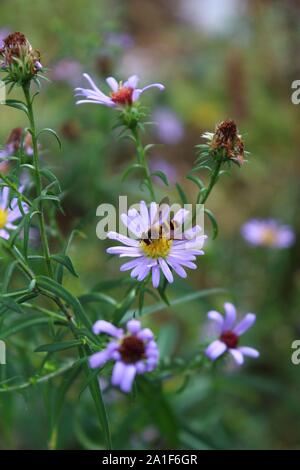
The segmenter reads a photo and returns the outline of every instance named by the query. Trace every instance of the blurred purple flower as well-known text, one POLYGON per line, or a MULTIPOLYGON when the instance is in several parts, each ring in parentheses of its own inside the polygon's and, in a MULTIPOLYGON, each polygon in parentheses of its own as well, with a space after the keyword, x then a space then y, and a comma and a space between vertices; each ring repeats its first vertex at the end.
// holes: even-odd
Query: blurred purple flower
POLYGON ((105 41, 108 46, 114 47, 118 47, 123 49, 127 49, 134 46, 135 43, 133 38, 130 34, 126 33, 110 32, 105 35, 105 41))
POLYGON ((238 365, 242 365, 244 361, 244 356, 247 356, 255 358, 259 357, 259 352, 254 348, 243 346, 238 346, 240 336, 248 330, 254 323, 256 319, 256 315, 252 313, 248 313, 241 321, 234 326, 236 319, 236 310, 234 305, 230 303, 224 303, 225 315, 225 319, 218 311, 212 311, 208 312, 208 318, 214 321, 218 330, 219 338, 210 344, 205 351, 206 356, 213 360, 215 360, 227 351, 230 353, 238 365))
POLYGON ((28 131, 22 140, 24 130, 20 127, 13 129, 10 134, 6 142, 5 146, 0 152, 0 159, 5 159, 9 157, 14 155, 20 148, 22 142, 23 147, 22 148, 26 156, 33 156, 33 152, 32 137, 28 131))
POLYGON ((157 109, 153 114, 153 119, 157 125, 156 130, 158 136, 162 143, 169 144, 176 144, 181 141, 184 135, 184 129, 183 125, 181 121, 176 114, 169 109, 161 107, 157 109))
POLYGON ((56 81, 65 82, 69 84, 70 86, 75 87, 78 82, 82 73, 82 68, 81 64, 76 61, 71 59, 66 58, 57 62, 52 69, 51 74, 52 80, 56 81))
POLYGON ((252 219, 247 222, 241 227, 241 233, 244 239, 249 243, 256 246, 266 246, 274 248, 288 248, 294 243, 295 239, 295 234, 293 230, 290 226, 281 224, 275 219, 252 219))
POLYGON ((118 328, 111 323, 103 320, 98 320, 93 326, 93 330, 94 334, 105 333, 113 338, 103 350, 92 355, 89 359, 89 364, 91 368, 98 368, 104 366, 108 361, 112 360, 116 362, 113 368, 111 381, 113 386, 118 386, 123 392, 127 393, 131 391, 133 382, 136 375, 152 371, 157 367, 159 354, 157 345, 151 330, 147 328, 142 329, 140 321, 133 319, 127 322, 126 333, 123 328, 118 328))
POLYGON ((7 28, 0 28, 0 48, 3 47, 4 44, 3 43, 4 39, 10 34, 10 30, 7 28))
POLYGON ((131 105, 136 101, 137 101, 142 93, 147 90, 154 87, 164 91, 165 87, 160 83, 151 84, 141 89, 137 88, 139 77, 136 75, 131 76, 127 81, 118 83, 116 79, 112 77, 108 77, 106 81, 112 91, 109 95, 104 94, 95 84, 91 77, 85 73, 83 75, 92 87, 92 89, 76 88, 75 91, 76 92, 75 96, 83 96, 85 99, 77 101, 76 104, 89 103, 101 104, 105 106, 112 107, 131 105))
MULTIPOLYGON (((169 182, 173 184, 177 181, 178 177, 178 173, 175 167, 169 162, 163 158, 159 158, 155 157, 150 159, 149 165, 151 172, 160 171, 162 171, 167 177, 169 182)), ((153 175, 153 179, 158 185, 163 186, 163 183, 159 177, 153 175)))
POLYGON ((184 268, 197 269, 195 262, 197 256, 205 254, 202 249, 206 236, 200 235, 201 227, 197 225, 186 230, 186 222, 191 212, 183 208, 179 209, 170 222, 170 207, 166 204, 159 206, 156 202, 152 202, 148 208, 145 202, 141 200, 139 211, 135 209, 130 209, 127 214, 122 214, 121 219, 129 232, 133 234, 132 238, 115 232, 109 232, 107 237, 123 244, 106 249, 108 253, 119 255, 121 259, 125 257, 134 258, 121 266, 120 271, 131 271, 131 277, 143 281, 151 272, 153 288, 159 287, 161 272, 170 284, 174 281, 173 271, 182 278, 186 278, 187 274, 184 268))
MULTIPOLYGON (((23 213, 20 211, 17 198, 13 198, 11 202, 9 202, 9 188, 5 186, 0 191, 0 237, 5 239, 9 239, 9 230, 14 230, 18 227, 12 223, 19 219, 23 217, 23 213)), ((22 207, 25 214, 29 211, 27 203, 21 202, 22 207)), ((19 192, 23 191, 23 187, 19 187, 19 192)))

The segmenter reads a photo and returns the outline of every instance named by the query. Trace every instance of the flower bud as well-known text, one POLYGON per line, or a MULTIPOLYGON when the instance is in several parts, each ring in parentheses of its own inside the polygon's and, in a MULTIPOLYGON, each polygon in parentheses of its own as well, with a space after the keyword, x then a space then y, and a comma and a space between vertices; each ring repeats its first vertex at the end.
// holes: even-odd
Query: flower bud
POLYGON ((40 61, 40 54, 38 50, 32 48, 32 47, 25 35, 19 32, 15 32, 7 36, 3 41, 3 46, 0 50, 0 69, 8 74, 7 75, 4 80, 8 83, 13 83, 21 85, 28 83, 31 79, 35 77, 38 72, 42 70, 42 65, 40 61))
POLYGON ((234 120, 225 120, 218 124, 212 138, 211 143, 211 148, 214 150, 223 150, 223 157, 226 159, 231 160, 240 165, 244 163, 244 144, 241 135, 238 134, 237 126, 234 120))

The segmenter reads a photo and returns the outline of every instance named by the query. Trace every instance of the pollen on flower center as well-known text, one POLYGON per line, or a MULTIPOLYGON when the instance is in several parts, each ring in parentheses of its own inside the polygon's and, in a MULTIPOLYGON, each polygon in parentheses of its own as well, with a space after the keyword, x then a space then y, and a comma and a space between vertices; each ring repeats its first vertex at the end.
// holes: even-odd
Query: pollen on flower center
POLYGON ((142 249, 147 256, 155 259, 161 257, 165 258, 169 253, 172 246, 173 241, 164 237, 160 237, 160 238, 149 240, 141 240, 140 245, 142 249))
POLYGON ((111 100, 117 104, 124 105, 131 105, 132 101, 133 89, 129 87, 124 87, 120 86, 118 90, 115 92, 111 92, 111 100))
POLYGON ((234 332, 230 331, 226 331, 222 333, 220 339, 223 343, 225 343, 228 348, 236 348, 239 339, 237 335, 234 332))
POLYGON ((8 214, 8 212, 6 210, 0 209, 0 229, 3 229, 5 226, 7 222, 8 214))
POLYGON ((136 336, 132 335, 131 336, 127 336, 123 339, 119 348, 119 352, 123 361, 126 363, 133 363, 137 362, 145 357, 145 346, 143 341, 136 336))

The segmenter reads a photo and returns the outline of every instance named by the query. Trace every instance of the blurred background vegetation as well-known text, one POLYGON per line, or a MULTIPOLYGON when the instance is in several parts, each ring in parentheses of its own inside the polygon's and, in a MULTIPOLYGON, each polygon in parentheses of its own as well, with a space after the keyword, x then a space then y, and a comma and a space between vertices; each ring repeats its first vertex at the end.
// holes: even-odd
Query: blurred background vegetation
MULTIPOLYGON (((105 252, 106 243, 96 239, 96 207, 103 202, 116 202, 117 194, 128 194, 132 202, 142 195, 134 178, 121 183, 120 174, 132 157, 132 148, 129 142, 118 140, 111 130, 116 121, 114 111, 98 106, 75 107, 73 89, 83 83, 81 72, 90 73, 100 85, 109 74, 125 80, 130 74, 138 73, 142 83, 161 82, 167 86, 164 93, 150 93, 142 99, 154 113, 162 110, 171 112, 181 130, 169 144, 152 148, 152 163, 169 165, 192 199, 196 187, 183 177, 194 164, 196 146, 205 130, 213 131, 216 123, 226 118, 235 119, 251 154, 248 163, 222 178, 207 205, 216 214, 220 228, 218 239, 208 242, 205 256, 200 259, 197 271, 190 273, 187 281, 176 280, 169 294, 223 286, 229 293, 168 310, 146 319, 158 336, 162 354, 184 356, 192 353, 202 337, 207 309, 222 309, 223 300, 232 300, 241 312, 257 312, 257 322, 244 341, 262 351, 258 361, 249 359, 245 367, 239 371, 221 367, 213 375, 204 368, 180 390, 185 380, 182 376, 166 380, 165 387, 180 433, 180 448, 300 448, 300 409, 299 402, 300 368, 291 363, 291 342, 300 337, 300 244, 299 240, 300 222, 297 212, 300 204, 299 108, 291 103, 291 82, 300 78, 300 4, 295 0, 277 1, 263 0, 99 0, 37 0, 31 3, 20 0, 1 0, 1 30, 22 31, 41 52, 43 65, 48 67, 52 83, 44 83, 41 95, 36 102, 39 126, 56 129, 62 138, 63 150, 58 150, 51 138, 43 137, 43 159, 59 175, 65 195, 63 205, 66 215, 58 218, 64 235, 78 227, 86 236, 76 237, 70 253, 81 279, 67 278, 68 288, 77 295, 83 293, 99 281, 120 277, 117 260, 109 260, 105 252), (291 249, 277 250, 249 246, 240 236, 240 226, 251 217, 273 217, 292 226, 296 233, 296 242, 291 249)), ((101 448, 103 441, 96 424, 93 407, 85 390, 78 398, 82 384, 75 378, 61 411, 59 424, 51 418, 61 384, 59 380, 51 388, 47 385, 32 387, 21 393, 0 395, 0 448, 44 448, 57 437, 58 448, 101 448)), ((124 396, 108 388, 105 395, 116 448, 162 448, 168 444, 168 411, 155 417, 150 402, 124 396)), ((36 347, 47 342, 47 326, 30 329, 30 333, 10 336, 7 342, 8 366, 1 368, 1 375, 29 377, 41 366, 43 354, 33 352, 36 347)), ((0 143, 4 145, 11 128, 25 125, 22 115, 15 110, 0 107, 0 143)), ((161 143, 160 128, 154 125, 148 128, 144 138, 148 143, 161 143)), ((171 200, 179 198, 172 185, 168 191, 160 186, 161 197, 167 194, 171 200)), ((99 307, 92 306, 89 313, 93 319, 100 316, 99 307)), ((57 358, 53 356, 47 367, 55 367, 57 358)))

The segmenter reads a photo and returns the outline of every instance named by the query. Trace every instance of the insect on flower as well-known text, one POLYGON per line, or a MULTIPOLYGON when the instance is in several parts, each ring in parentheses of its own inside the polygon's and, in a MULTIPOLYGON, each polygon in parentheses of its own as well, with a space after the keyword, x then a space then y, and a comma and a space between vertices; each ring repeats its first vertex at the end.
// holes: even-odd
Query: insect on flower
POLYGON ((158 363, 159 351, 152 332, 149 328, 142 329, 140 321, 134 319, 127 321, 126 331, 122 328, 118 328, 111 323, 103 320, 97 321, 93 326, 93 330, 94 334, 105 333, 113 338, 107 345, 105 349, 90 356, 89 361, 90 368, 99 368, 111 360, 115 361, 112 373, 111 385, 118 386, 123 392, 127 393, 131 391, 132 386, 134 379, 137 374, 143 374, 151 371, 155 369, 158 363))
POLYGON ((205 254, 202 249, 206 235, 200 235, 201 227, 197 225, 184 231, 184 225, 190 212, 182 207, 174 216, 170 218, 170 207, 167 203, 160 206, 153 201, 148 208, 145 202, 140 201, 139 212, 135 209, 130 209, 127 214, 122 214, 121 219, 123 223, 133 235, 131 238, 115 232, 108 232, 108 238, 121 242, 123 246, 110 247, 106 251, 111 254, 118 254, 120 258, 127 257, 134 259, 122 265, 120 271, 131 270, 131 276, 142 282, 151 272, 153 288, 159 286, 161 271, 170 284, 174 279, 172 270, 183 278, 188 277, 184 268, 196 269, 195 261, 197 256, 205 254))
POLYGON ((205 351, 206 356, 213 360, 215 360, 227 351, 230 353, 238 365, 242 365, 244 361, 244 356, 256 358, 259 356, 259 352, 253 348, 239 345, 240 336, 248 330, 254 323, 256 319, 256 315, 252 313, 247 313, 241 321, 235 325, 236 319, 236 309, 234 305, 228 302, 224 304, 225 314, 225 319, 218 311, 210 311, 207 315, 209 319, 215 322, 219 338, 210 344, 205 351))
POLYGON ((163 91, 165 87, 159 83, 151 84, 143 88, 137 88, 139 77, 136 75, 131 76, 127 81, 118 83, 116 79, 112 77, 108 77, 106 81, 111 90, 109 95, 104 94, 96 85, 92 79, 88 74, 84 73, 83 76, 88 81, 92 88, 91 89, 79 88, 81 87, 75 89, 75 96, 83 97, 85 99, 78 100, 76 104, 90 103, 101 104, 108 107, 119 107, 130 106, 137 101, 142 93, 151 88, 157 88, 163 91))

